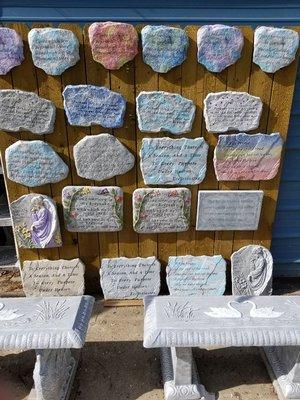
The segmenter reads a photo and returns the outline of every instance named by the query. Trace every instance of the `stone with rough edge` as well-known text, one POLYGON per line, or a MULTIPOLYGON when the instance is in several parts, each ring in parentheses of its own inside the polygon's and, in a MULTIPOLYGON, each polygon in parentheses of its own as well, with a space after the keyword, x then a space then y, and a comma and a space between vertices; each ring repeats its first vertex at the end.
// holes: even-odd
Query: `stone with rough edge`
POLYGON ((123 226, 123 192, 121 188, 116 186, 95 187, 91 186, 65 186, 62 192, 62 202, 63 206, 65 223, 67 230, 77 232, 105 232, 120 231, 123 226))
POLYGON ((133 59, 138 53, 138 35, 133 25, 125 23, 113 22, 96 22, 91 25, 88 30, 93 59, 103 65, 107 69, 112 70, 116 70, 122 67, 126 63, 133 59))
POLYGON ((48 196, 40 194, 31 193, 31 194, 24 195, 11 203, 11 213, 15 235, 18 247, 23 248, 45 248, 60 247, 62 243, 58 216, 55 202, 48 196))
POLYGON ((23 43, 21 38, 18 33, 14 30, 6 27, 0 27, 0 75, 4 75, 8 73, 12 68, 21 64, 24 59, 23 48, 23 43))
POLYGON ((140 153, 140 163, 144 181, 148 185, 157 185, 161 184, 170 185, 177 185, 175 184, 185 185, 198 184, 202 182, 205 176, 207 160, 208 146, 203 138, 190 139, 184 138, 180 139, 162 138, 143 138, 140 153))
POLYGON ((24 291, 27 297, 50 296, 76 296, 84 294, 84 277, 85 267, 81 260, 77 258, 78 259, 66 260, 45 260, 47 259, 40 260, 24 261, 22 271, 22 279, 24 291))
POLYGON ((121 94, 110 90, 104 87, 89 85, 67 85, 63 91, 64 107, 68 121, 70 125, 85 126, 100 125, 105 128, 117 128, 123 126, 126 107, 126 102, 124 98, 121 94))
POLYGON ((185 256, 173 256, 169 257, 166 271, 167 275, 167 284, 169 289, 170 295, 188 296, 209 295, 223 295, 226 283, 226 262, 221 255, 207 256, 194 256, 189 255, 185 256))
POLYGON ((237 61, 241 57, 241 53, 244 45, 244 39, 242 31, 239 28, 235 27, 218 24, 214 25, 205 25, 199 28, 197 35, 198 57, 198 62, 206 67, 209 71, 216 72, 220 72, 237 61))
POLYGON ((190 220, 191 198, 191 193, 189 189, 185 188, 174 188, 170 189, 162 188, 141 188, 135 190, 133 193, 133 227, 136 232, 141 233, 183 232, 189 229, 190 220))
POLYGON ((187 56, 187 51, 189 43, 188 37, 186 33, 183 29, 165 26, 153 26, 147 25, 141 30, 142 47, 143 61, 147 64, 155 71, 161 73, 165 73, 177 66, 182 64, 187 56))
POLYGON ((270 180, 276 176, 280 163, 283 141, 279 133, 265 134, 252 134, 238 133, 240 134, 223 135, 219 135, 217 145, 214 151, 214 166, 217 180, 222 181, 251 180, 270 180))
POLYGON ((5 150, 5 156, 7 172, 7 177, 11 180, 29 187, 34 187, 43 185, 49 183, 55 183, 61 181, 66 178, 69 172, 69 168, 58 155, 49 144, 39 140, 34 140, 32 141, 18 141, 5 150))
POLYGON ((133 258, 119 257, 121 258, 106 258, 102 259, 100 271, 100 281, 104 296, 105 299, 141 299, 148 295, 158 295, 160 288, 160 263, 155 257, 139 258, 141 257, 133 258))
POLYGON ((60 75, 67 69, 75 65, 80 60, 79 51, 79 43, 77 37, 72 31, 67 29, 53 28, 47 27, 49 28, 35 28, 31 29, 28 35, 28 41, 32 56, 33 62, 35 66, 44 70, 48 75, 60 75))
POLYGON ((204 101, 204 116, 206 124, 206 128, 209 132, 220 133, 230 131, 248 131, 256 129, 259 125, 263 104, 260 98, 244 92, 236 92, 229 91, 225 92, 209 93, 204 101))
POLYGON ((299 46, 299 36, 298 32, 288 29, 261 26, 261 27, 256 28, 254 36, 254 45, 253 62, 257 64, 265 72, 270 73, 274 73, 280 69, 289 65, 295 58, 296 53, 299 46))
POLYGON ((99 181, 108 179, 118 175, 124 174, 133 168, 135 161, 135 157, 117 138, 110 134, 104 133, 97 135, 90 135, 85 137, 76 144, 73 149, 76 169, 78 175, 84 178, 99 181))
POLYGON ((0 129, 9 132, 29 131, 39 135, 51 133, 54 129, 56 110, 54 103, 44 98, 40 97, 35 93, 11 89, 0 90, 0 129))
POLYGON ((170 93, 162 91, 153 91, 151 92, 140 92, 136 99, 136 107, 139 129, 143 132, 155 132, 167 131, 173 134, 178 135, 192 131, 191 130, 195 115, 196 108, 192 100, 190 100, 178 94, 170 93))
POLYGON ((233 253, 231 257, 232 292, 235 295, 250 295, 254 296, 263 295, 270 295, 272 292, 273 259, 269 250, 263 246, 257 245, 249 245, 239 249, 239 250, 233 253))

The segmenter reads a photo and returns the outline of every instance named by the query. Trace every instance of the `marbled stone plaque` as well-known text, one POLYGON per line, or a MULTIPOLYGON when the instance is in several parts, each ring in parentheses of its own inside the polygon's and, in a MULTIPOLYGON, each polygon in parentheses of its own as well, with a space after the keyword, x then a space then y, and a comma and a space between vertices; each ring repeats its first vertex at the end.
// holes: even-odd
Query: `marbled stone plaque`
POLYGON ((28 35, 28 39, 29 45, 32 55, 33 62, 35 66, 44 70, 48 75, 61 75, 64 71, 77 63, 80 59, 79 52, 79 46, 78 39, 72 31, 67 29, 53 28, 48 27, 46 28, 37 28, 31 29, 28 35))
POLYGON ((230 131, 248 131, 256 129, 259 125, 263 105, 260 98, 244 92, 236 92, 228 91, 224 92, 212 93, 208 94, 204 101, 204 115, 206 124, 206 128, 209 132, 220 133, 230 131))
POLYGON ((96 22, 90 25, 88 33, 93 57, 93 59, 101 64, 107 69, 112 70, 116 70, 122 67, 126 63, 134 58, 138 53, 138 35, 133 25, 125 23, 115 22, 96 22))
POLYGON ((5 27, 0 27, 0 75, 4 75, 8 73, 12 68, 21 64, 24 59, 23 48, 23 43, 21 38, 15 30, 5 27))
POLYGON ((111 178, 115 176, 124 174, 134 167, 135 157, 117 138, 110 134, 103 133, 98 135, 90 135, 85 137, 76 144, 73 149, 76 169, 78 175, 84 178, 99 181, 111 178))
POLYGON ((67 260, 49 260, 45 259, 41 260, 27 261, 23 261, 22 275, 23 287, 27 297, 52 296, 78 296, 84 294, 84 276, 85 266, 78 257, 77 259, 67 260))
POLYGON ((141 30, 142 45, 143 61, 147 64, 155 71, 161 73, 165 73, 176 66, 181 65, 187 56, 187 51, 189 43, 187 34, 183 29, 172 27, 147 25, 141 30))
POLYGON ((262 26, 255 29, 254 44, 253 62, 260 66, 262 70, 268 73, 274 73, 278 70, 289 65, 294 60, 299 44, 299 34, 295 30, 262 26))
POLYGON ((49 196, 33 193, 21 196, 21 197, 11 203, 11 213, 15 235, 18 247, 23 248, 45 248, 60 247, 62 244, 58 216, 55 202, 49 196))
POLYGON ((0 90, 0 129, 6 131, 12 132, 25 131, 29 131, 33 133, 41 135, 53 132, 55 120, 56 111, 54 103, 46 99, 39 97, 36 93, 10 89, 0 90))
POLYGON ((11 180, 29 187, 34 187, 43 185, 49 183, 56 183, 66 178, 69 171, 68 167, 53 149, 50 145, 45 142, 38 140, 34 140, 32 141, 18 141, 5 150, 5 156, 7 172, 7 176, 11 180))
POLYGON ((175 188, 171 189, 161 188, 148 188, 142 189, 141 188, 135 190, 133 194, 133 226, 135 231, 139 233, 179 232, 188 230, 190 222, 191 194, 190 190, 186 188, 175 188))
POLYGON ((178 94, 170 93, 162 91, 154 91, 152 92, 141 92, 136 99, 136 109, 138 120, 139 129, 143 132, 155 132, 167 131, 176 135, 179 135, 191 131, 195 115, 196 108, 192 100, 190 100, 178 94))
POLYGON ((99 187, 87 186, 68 186, 63 188, 62 195, 62 199, 65 223, 67 230, 77 232, 103 232, 120 231, 123 226, 123 192, 120 187, 112 186, 99 187))
POLYGON ((141 299, 148 295, 158 295, 160 290, 160 263, 155 257, 141 258, 140 257, 132 258, 120 257, 122 258, 104 258, 102 261, 100 271, 100 281, 104 296, 105 299, 141 299))
POLYGON ((240 58, 244 43, 244 39, 242 31, 239 28, 235 27, 218 24, 214 25, 205 25, 199 28, 197 35, 198 57, 198 62, 206 67, 209 71, 216 72, 220 72, 229 66, 233 64, 240 58))
POLYGON ((141 169, 145 184, 150 185, 157 185, 161 184, 166 185, 184 185, 199 184, 205 178, 207 160, 208 146, 203 138, 189 139, 185 138, 179 139, 166 138, 143 138, 140 154, 141 158, 141 169))
POLYGON ((240 249, 232 254, 231 259, 232 289, 232 295, 252 295, 256 296, 261 295, 268 295, 272 294, 273 259, 269 250, 263 246, 257 245, 248 245, 240 249))
POLYGON ((210 256, 194 256, 188 255, 186 256, 173 256, 169 257, 167 268, 167 284, 169 289, 170 295, 188 296, 211 295, 223 295, 226 283, 226 262, 220 255, 210 256))
POLYGON ((260 216, 263 197, 263 190, 232 190, 228 191, 206 190, 199 190, 198 195, 196 230, 218 231, 223 230, 256 230, 258 227, 260 216))
POLYGON ((70 125, 85 126, 100 125, 105 128, 117 128, 123 125, 126 106, 126 102, 123 96, 104 87, 89 85, 67 85, 63 92, 64 106, 68 121, 70 125))
POLYGON ((238 133, 240 134, 223 135, 219 135, 218 142, 214 152, 214 165, 216 176, 219 181, 254 180, 269 180, 275 177, 278 171, 283 143, 282 139, 279 133, 265 134, 252 134, 238 133))

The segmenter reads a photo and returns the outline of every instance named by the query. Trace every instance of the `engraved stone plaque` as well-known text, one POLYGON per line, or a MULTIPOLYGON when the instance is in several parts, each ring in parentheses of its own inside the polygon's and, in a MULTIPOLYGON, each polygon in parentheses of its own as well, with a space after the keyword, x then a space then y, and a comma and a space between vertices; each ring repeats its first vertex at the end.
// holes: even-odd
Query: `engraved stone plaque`
POLYGON ((190 221, 191 193, 189 189, 185 188, 175 188, 171 189, 159 188, 154 188, 152 189, 146 188, 144 189, 136 189, 133 194, 133 226, 135 231, 139 233, 179 232, 188 230, 190 221))
POLYGON ((66 186, 62 192, 62 199, 65 223, 67 230, 77 232, 101 232, 120 231, 123 226, 123 192, 120 187, 112 186, 99 187, 87 186, 66 186))
POLYGON ((8 73, 12 68, 21 64, 24 59, 23 48, 23 44, 22 39, 15 30, 5 27, 0 27, 0 71, 0 75, 4 75, 8 73))
POLYGON ((204 115, 206 124, 206 128, 209 132, 220 133, 230 131, 245 131, 245 132, 256 129, 259 125, 263 105, 260 98, 244 92, 236 92, 229 91, 225 92, 212 93, 208 94, 204 101, 204 115))
POLYGON ((185 256, 173 256, 169 257, 167 268, 167 284, 169 289, 170 295, 188 296, 209 295, 221 295, 225 292, 226 278, 226 262, 220 255, 210 256, 194 256, 189 255, 185 256))
POLYGON ((196 223, 196 230, 206 230, 211 231, 218 230, 256 230, 258 227, 260 216, 263 197, 263 190, 233 190, 227 191, 207 190, 200 190, 198 193, 197 218, 196 223))
POLYGON ((140 257, 132 258, 120 257, 122 258, 104 258, 102 261, 100 271, 100 281, 104 296, 105 299, 141 299, 148 295, 158 295, 160 288, 160 263, 155 257, 141 258, 140 257))
POLYGON ((141 156, 141 169, 145 184, 150 185, 157 185, 161 184, 166 185, 186 185, 197 184, 203 181, 206 171, 208 146, 203 138, 190 139, 184 138, 180 139, 162 138, 143 138, 140 154, 141 156))

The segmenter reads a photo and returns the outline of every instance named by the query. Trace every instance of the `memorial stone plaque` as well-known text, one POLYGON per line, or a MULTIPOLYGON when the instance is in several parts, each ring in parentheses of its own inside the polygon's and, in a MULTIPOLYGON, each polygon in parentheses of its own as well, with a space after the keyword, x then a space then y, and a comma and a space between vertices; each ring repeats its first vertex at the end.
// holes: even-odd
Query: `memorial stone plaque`
POLYGON ((34 187, 43 185, 49 183, 56 183, 66 178, 69 171, 68 167, 53 149, 50 145, 45 142, 38 140, 31 141, 18 141, 16 142, 5 150, 5 156, 7 172, 7 176, 11 180, 29 187, 34 187))
POLYGON ((223 230, 256 230, 258 227, 263 197, 263 190, 233 190, 227 191, 207 190, 199 190, 198 195, 196 230, 218 231, 223 230))
POLYGON ((261 295, 268 295, 272 294, 273 259, 269 250, 263 246, 257 245, 248 245, 240 249, 232 254, 231 259, 232 289, 232 295, 252 295, 256 296, 261 295))
POLYGON ((62 192, 62 199, 65 223, 67 230, 77 232, 101 232, 120 231, 123 226, 123 192, 121 188, 114 186, 97 187, 87 186, 66 186, 62 192))
POLYGON ((204 116, 206 124, 206 128, 209 132, 218 133, 226 132, 232 130, 245 132, 256 129, 259 125, 263 105, 260 98, 244 92, 236 92, 229 91, 225 92, 212 93, 208 94, 204 101, 204 116))
POLYGON ((209 295, 221 295, 224 293, 226 284, 226 262, 220 255, 208 256, 194 256, 189 255, 185 256, 173 256, 169 257, 168 263, 166 271, 167 275, 167 284, 169 289, 170 295, 188 296, 209 295))
POLYGON ((116 70, 122 67, 126 63, 134 58, 138 53, 138 35, 133 25, 125 23, 115 22, 96 22, 90 25, 88 33, 93 57, 93 59, 101 64, 107 69, 112 70, 116 70))
POLYGON ((23 248, 45 248, 60 247, 62 244, 58 216, 55 202, 48 196, 40 194, 31 193, 23 196, 11 203, 11 214, 13 222, 14 231, 18 247, 23 248))
POLYGON ((190 139, 184 138, 180 139, 162 138, 143 138, 140 154, 141 158, 141 169, 145 184, 150 185, 157 185, 161 184, 168 185, 188 185, 201 183, 205 177, 207 160, 208 146, 203 138, 190 139))
POLYGON ((141 299, 148 295, 158 295, 160 290, 160 263, 155 257, 139 258, 128 258, 122 257, 120 258, 104 258, 102 261, 100 271, 100 281, 104 296, 105 299, 141 299))
POLYGON ((299 36, 298 32, 288 29, 261 26, 261 27, 256 28, 254 36, 254 45, 253 62, 257 64, 264 71, 268 73, 274 73, 278 70, 289 65, 295 58, 299 43, 299 36))
POLYGON ((0 27, 0 75, 4 75, 8 73, 12 68, 21 64, 24 59, 23 48, 23 43, 21 38, 15 30, 5 27, 0 27))
POLYGON ((48 28, 37 28, 31 29, 28 35, 28 41, 32 56, 33 62, 35 66, 44 70, 48 75, 61 75, 64 71, 77 63, 80 59, 79 52, 79 45, 77 37, 71 30, 65 29, 46 27, 48 28))
POLYGON ((88 135, 78 142, 73 148, 75 164, 78 175, 84 178, 99 181, 111 178, 118 175, 124 174, 133 168, 135 161, 135 157, 117 138, 110 134, 105 133, 97 135, 88 135))
POLYGON ((139 233, 179 232, 188 230, 190 221, 191 193, 189 189, 185 188, 175 188, 171 189, 161 188, 144 188, 142 189, 136 189, 133 194, 133 226, 135 231, 139 233))
POLYGON ((52 296, 78 296, 84 294, 84 276, 85 266, 78 257, 77 259, 67 260, 46 260, 48 259, 29 261, 23 261, 22 278, 24 291, 27 297, 52 296))
POLYGON ((252 134, 238 133, 240 134, 223 135, 219 135, 218 142, 214 152, 214 167, 218 181, 255 180, 269 180, 275 177, 278 171, 283 143, 282 139, 279 133, 265 134, 252 134))
POLYGON ((167 131, 173 134, 178 135, 191 131, 195 115, 196 108, 192 100, 190 100, 178 94, 170 93, 162 91, 154 91, 152 92, 141 92, 136 99, 136 109, 138 120, 139 129, 143 132, 155 132, 167 131))
POLYGON ((67 85, 63 91, 64 107, 69 124, 88 127, 94 125, 100 125, 105 128, 117 128, 123 126, 126 104, 124 97, 120 94, 112 91, 104 87, 89 85, 67 85))
POLYGON ((56 111, 54 103, 46 99, 40 97, 35 93, 12 89, 4 89, 0 91, 0 129, 6 131, 10 132, 29 131, 39 135, 51 133, 54 129, 56 111))

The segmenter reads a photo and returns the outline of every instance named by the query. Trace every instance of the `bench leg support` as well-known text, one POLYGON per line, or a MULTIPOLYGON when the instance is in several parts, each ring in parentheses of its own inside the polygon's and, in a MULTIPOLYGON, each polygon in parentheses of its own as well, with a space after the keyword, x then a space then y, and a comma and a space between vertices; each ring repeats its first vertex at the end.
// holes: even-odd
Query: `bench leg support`
POLYGON ((162 348, 161 351, 162 377, 163 376, 165 400, 214 400, 215 396, 209 393, 205 390, 204 386, 199 383, 199 378, 197 372, 195 363, 193 360, 191 348, 162 348))

